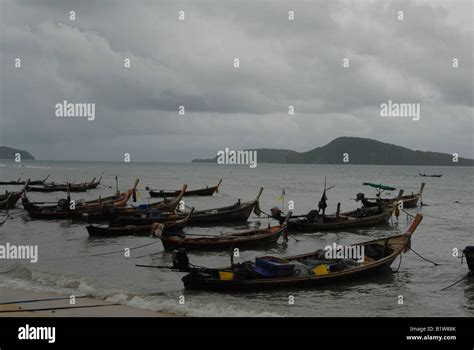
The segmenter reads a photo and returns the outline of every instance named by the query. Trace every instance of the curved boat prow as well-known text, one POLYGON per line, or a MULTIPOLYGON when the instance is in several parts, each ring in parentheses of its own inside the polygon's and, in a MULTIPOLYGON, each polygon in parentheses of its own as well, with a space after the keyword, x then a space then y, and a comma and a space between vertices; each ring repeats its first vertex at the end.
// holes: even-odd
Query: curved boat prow
POLYGON ((418 212, 416 216, 413 220, 410 226, 406 232, 405 233, 406 236, 410 237, 415 231, 418 226, 422 220, 423 219, 423 215, 419 213, 418 212))
POLYGON ((21 193, 22 195, 26 193, 27 192, 30 181, 29 177, 25 183, 24 187, 22 188, 21 193))
POLYGON ((421 195, 423 192, 425 185, 424 181, 421 185, 420 189, 418 193, 419 194, 421 195))
POLYGON ((180 192, 177 197, 177 201, 180 202, 184 196, 187 188, 187 184, 184 184, 182 187, 181 191, 180 192))
POLYGON ((127 191, 126 200, 127 203, 128 201, 132 196, 135 191, 136 193, 136 191, 139 181, 138 177, 135 181, 134 186, 130 189, 127 191))
POLYGON ((263 187, 260 188, 255 200, 258 201, 263 191, 263 187))
POLYGON ((404 191, 402 188, 399 192, 399 193, 396 199, 399 200, 401 199, 404 193, 404 191))

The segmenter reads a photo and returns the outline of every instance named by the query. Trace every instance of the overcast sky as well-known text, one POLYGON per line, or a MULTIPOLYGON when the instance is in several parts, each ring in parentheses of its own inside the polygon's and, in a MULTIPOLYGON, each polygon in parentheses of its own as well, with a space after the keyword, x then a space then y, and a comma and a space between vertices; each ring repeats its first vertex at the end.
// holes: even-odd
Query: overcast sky
POLYGON ((278 1, 87 1, 1 0, 1 87, 0 144, 29 150, 37 159, 66 160, 123 160, 123 153, 131 153, 132 160, 181 161, 214 156, 221 149, 284 148, 305 151, 325 144, 339 136, 367 137, 416 149, 455 153, 473 159, 473 1, 278 1), (55 117, 55 105, 63 101, 96 103, 95 121, 55 117), (421 119, 417 122, 407 118, 380 118, 380 104, 388 101, 421 103, 421 119), (295 105, 295 116, 288 116, 288 105, 295 105), (185 21, 178 21, 179 10, 185 10, 185 21), (124 68, 124 58, 131 58, 131 68, 124 68), (240 68, 233 68, 233 58, 240 58, 240 68), (459 68, 452 68, 452 58, 459 58, 459 68), (179 105, 185 105, 186 115, 178 115, 179 105), (295 11, 295 21, 288 21, 289 10, 295 11), (69 20, 70 10, 76 11, 76 21, 69 20), (21 58, 22 68, 15 68, 15 58, 21 58), (344 57, 349 58, 349 69, 342 66, 344 57), (397 20, 399 10, 404 11, 404 21, 397 20))

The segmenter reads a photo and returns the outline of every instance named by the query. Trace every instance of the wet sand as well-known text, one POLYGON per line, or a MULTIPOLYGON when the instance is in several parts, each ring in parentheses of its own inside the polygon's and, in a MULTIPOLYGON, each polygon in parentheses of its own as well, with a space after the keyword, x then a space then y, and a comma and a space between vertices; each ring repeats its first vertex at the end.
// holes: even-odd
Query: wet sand
POLYGON ((13 302, 15 303, 4 305, 0 305, 0 317, 175 317, 175 315, 159 312, 144 310, 123 305, 118 305, 104 300, 86 297, 84 298, 76 298, 74 306, 70 304, 69 296, 51 293, 41 292, 35 292, 23 290, 7 288, 0 288, 0 303, 6 303, 13 302), (28 300, 51 299, 53 298, 66 298, 59 300, 38 301, 32 302, 24 302, 28 300), (43 309, 36 311, 28 311, 26 310, 43 309))

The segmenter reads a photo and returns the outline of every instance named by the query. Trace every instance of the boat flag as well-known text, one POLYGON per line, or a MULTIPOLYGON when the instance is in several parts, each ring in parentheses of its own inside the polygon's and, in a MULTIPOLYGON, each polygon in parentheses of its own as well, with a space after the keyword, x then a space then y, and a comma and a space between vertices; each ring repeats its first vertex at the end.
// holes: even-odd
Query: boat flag
POLYGON ((400 202, 396 202, 394 213, 395 217, 396 215, 397 221, 400 215, 400 202))
POLYGON ((328 198, 327 199, 326 192, 326 175, 325 177, 324 186, 324 190, 321 199, 318 204, 318 213, 322 210, 324 216, 325 214, 325 210, 327 207, 327 202, 326 202, 328 198))
POLYGON ((327 209, 327 205, 326 200, 327 202, 326 190, 324 190, 323 194, 319 203, 318 204, 318 208, 322 210, 324 214, 326 207, 327 209))
POLYGON ((281 195, 279 196, 279 200, 281 203, 283 208, 286 192, 285 194, 285 190, 283 187, 281 195))

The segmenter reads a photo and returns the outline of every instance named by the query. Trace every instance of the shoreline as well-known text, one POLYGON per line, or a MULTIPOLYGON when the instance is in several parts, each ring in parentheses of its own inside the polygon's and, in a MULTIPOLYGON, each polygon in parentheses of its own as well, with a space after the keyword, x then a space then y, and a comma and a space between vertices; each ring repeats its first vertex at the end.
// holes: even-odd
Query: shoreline
POLYGON ((0 303, 10 303, 12 304, 0 305, 0 317, 183 317, 169 313, 145 310, 121 304, 117 304, 104 300, 91 297, 76 298, 74 306, 70 304, 69 295, 46 292, 40 292, 4 287, 0 287, 0 303), (40 299, 57 299, 55 300, 46 300, 40 301, 40 299), (33 309, 40 309, 36 311, 33 309))

